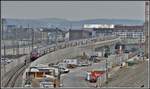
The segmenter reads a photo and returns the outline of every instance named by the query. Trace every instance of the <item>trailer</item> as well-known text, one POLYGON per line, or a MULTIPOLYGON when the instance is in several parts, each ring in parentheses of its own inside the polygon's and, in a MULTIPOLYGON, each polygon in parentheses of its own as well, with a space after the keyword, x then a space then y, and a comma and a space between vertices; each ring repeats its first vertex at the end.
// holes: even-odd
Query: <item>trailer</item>
POLYGON ((68 68, 74 68, 78 66, 78 60, 76 59, 64 59, 63 62, 66 63, 68 68))

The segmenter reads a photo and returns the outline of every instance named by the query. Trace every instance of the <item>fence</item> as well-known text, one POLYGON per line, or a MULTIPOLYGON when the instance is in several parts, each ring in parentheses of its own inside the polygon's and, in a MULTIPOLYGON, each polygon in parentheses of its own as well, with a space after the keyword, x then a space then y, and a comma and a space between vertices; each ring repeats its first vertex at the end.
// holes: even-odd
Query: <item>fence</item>
POLYGON ((96 84, 98 87, 102 87, 103 83, 104 85, 106 81, 106 73, 103 74, 99 77, 98 78, 96 84))

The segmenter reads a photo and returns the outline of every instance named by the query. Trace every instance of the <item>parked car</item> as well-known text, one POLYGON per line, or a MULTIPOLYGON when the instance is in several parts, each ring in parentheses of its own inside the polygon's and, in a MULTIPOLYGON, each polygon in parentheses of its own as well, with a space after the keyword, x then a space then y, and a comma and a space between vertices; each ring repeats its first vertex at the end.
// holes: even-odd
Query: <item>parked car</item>
POLYGON ((56 68, 60 67, 57 65, 52 65, 52 67, 56 68))
POLYGON ((89 72, 87 72, 85 79, 85 80, 90 81, 90 79, 91 73, 89 72))
POLYGON ((83 63, 79 63, 78 66, 80 67, 84 66, 88 66, 90 64, 83 63))
POLYGON ((61 73, 68 73, 70 70, 66 68, 60 68, 61 73))
POLYGON ((68 68, 74 68, 78 66, 78 60, 76 59, 64 59, 63 62, 66 63, 68 68))
POLYGON ((79 62, 78 66, 80 67, 85 66, 91 66, 93 64, 90 62, 79 62))
POLYGON ((53 65, 52 67, 58 70, 60 69, 60 72, 63 73, 68 73, 70 70, 67 68, 60 67, 57 65, 53 65))
POLYGON ((53 83, 49 82, 40 82, 40 87, 43 88, 54 88, 54 87, 53 83))
POLYGON ((7 64, 13 62, 13 60, 11 59, 5 58, 1 58, 1 63, 3 64, 7 64))
POLYGON ((31 88, 31 85, 27 84, 26 83, 25 88, 31 88))
POLYGON ((12 59, 8 59, 7 62, 8 63, 10 63, 14 61, 12 59))

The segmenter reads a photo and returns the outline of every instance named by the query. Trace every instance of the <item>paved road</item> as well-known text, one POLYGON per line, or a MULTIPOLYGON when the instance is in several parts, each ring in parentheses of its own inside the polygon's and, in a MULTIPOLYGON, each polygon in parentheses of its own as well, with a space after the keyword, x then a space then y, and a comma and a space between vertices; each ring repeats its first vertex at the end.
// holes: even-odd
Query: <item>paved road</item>
POLYGON ((104 69, 105 67, 105 60, 101 61, 102 62, 92 64, 92 66, 84 67, 78 67, 74 69, 70 69, 72 70, 67 74, 62 75, 62 79, 63 83, 64 86, 62 87, 85 87, 83 88, 90 87, 95 87, 95 83, 89 83, 89 82, 85 80, 85 78, 87 71, 90 71, 94 69, 104 69))
POLYGON ((104 86, 111 87, 139 87, 143 85, 146 87, 148 87, 148 62, 146 62, 139 64, 128 68, 124 68, 118 71, 113 78, 109 83, 110 84, 106 85, 104 86))
POLYGON ((64 87, 69 88, 73 87, 71 88, 76 87, 84 87, 85 88, 89 87, 93 87, 95 86, 89 83, 90 82, 85 81, 85 74, 88 73, 80 68, 76 68, 76 69, 71 70, 71 72, 67 74, 62 75, 61 79, 63 86, 64 87))

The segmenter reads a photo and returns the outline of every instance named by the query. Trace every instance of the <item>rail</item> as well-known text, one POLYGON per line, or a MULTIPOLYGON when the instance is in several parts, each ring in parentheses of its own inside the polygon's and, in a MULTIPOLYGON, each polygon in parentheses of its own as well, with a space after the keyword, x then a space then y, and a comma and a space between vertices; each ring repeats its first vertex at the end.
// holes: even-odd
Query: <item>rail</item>
POLYGON ((14 87, 17 79, 19 75, 20 76, 22 74, 26 67, 27 66, 23 63, 18 65, 14 68, 12 68, 14 69, 9 71, 11 72, 8 72, 4 78, 1 82, 2 82, 2 87, 14 87))

